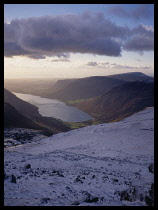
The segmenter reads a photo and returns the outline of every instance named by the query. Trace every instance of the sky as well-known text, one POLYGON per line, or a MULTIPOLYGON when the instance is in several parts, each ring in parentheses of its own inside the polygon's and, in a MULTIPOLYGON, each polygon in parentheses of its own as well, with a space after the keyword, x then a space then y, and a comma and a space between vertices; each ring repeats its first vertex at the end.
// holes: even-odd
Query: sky
POLYGON ((4 78, 78 78, 92 76, 102 76, 130 72, 141 72, 154 77, 154 4, 4 4, 4 78))

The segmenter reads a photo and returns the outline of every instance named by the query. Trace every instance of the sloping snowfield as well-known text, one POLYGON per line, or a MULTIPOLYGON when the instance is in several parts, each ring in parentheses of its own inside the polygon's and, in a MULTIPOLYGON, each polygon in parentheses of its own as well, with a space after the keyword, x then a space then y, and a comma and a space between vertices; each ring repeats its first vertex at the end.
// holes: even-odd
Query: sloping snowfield
POLYGON ((148 108, 119 122, 102 124, 83 128, 67 132, 54 135, 51 137, 34 142, 15 147, 5 149, 4 156, 4 205, 7 206, 140 206, 153 205, 153 189, 154 175, 152 162, 154 164, 154 108, 148 108))

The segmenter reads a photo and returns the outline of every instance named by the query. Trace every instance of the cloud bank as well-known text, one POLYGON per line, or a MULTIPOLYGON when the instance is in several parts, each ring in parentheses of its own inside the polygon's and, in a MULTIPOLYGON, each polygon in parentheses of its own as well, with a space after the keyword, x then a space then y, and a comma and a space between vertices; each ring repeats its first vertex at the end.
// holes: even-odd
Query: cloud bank
POLYGON ((131 34, 127 42, 123 46, 125 50, 130 51, 142 52, 147 51, 152 51, 154 48, 154 31, 152 27, 145 26, 141 24, 131 30, 131 34))
POLYGON ((134 70, 151 69, 151 66, 135 66, 123 65, 114 63, 104 62, 99 62, 91 61, 87 63, 86 66, 93 67, 101 68, 106 69, 106 68, 109 69, 127 69, 131 70, 129 69, 134 70))
POLYGON ((75 14, 71 14, 56 16, 51 16, 35 17, 24 19, 15 19, 8 23, 5 20, 4 27, 4 57, 25 56, 36 59, 43 59, 47 56, 58 56, 58 58, 63 58, 67 59, 70 57, 70 53, 87 53, 100 55, 113 56, 121 56, 122 49, 130 51, 144 51, 153 50, 153 43, 154 41, 153 32, 150 27, 145 26, 141 25, 136 28, 130 29, 127 27, 118 26, 118 25, 105 18, 102 13, 97 13, 93 14, 87 12, 79 15, 75 14))

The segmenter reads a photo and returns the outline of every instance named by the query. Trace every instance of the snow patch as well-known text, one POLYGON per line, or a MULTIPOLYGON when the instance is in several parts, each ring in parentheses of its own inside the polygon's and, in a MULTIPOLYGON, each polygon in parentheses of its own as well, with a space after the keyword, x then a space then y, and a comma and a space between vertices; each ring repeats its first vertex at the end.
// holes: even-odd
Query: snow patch
POLYGON ((119 122, 112 123, 108 123, 86 127, 67 132, 54 135, 28 144, 24 144, 18 147, 10 148, 6 148, 4 152, 4 163, 5 177, 4 184, 4 202, 6 206, 98 206, 140 206, 153 205, 154 170, 151 166, 154 162, 154 108, 148 108, 125 119, 119 122), (15 177, 16 183, 11 181, 11 177, 15 177))

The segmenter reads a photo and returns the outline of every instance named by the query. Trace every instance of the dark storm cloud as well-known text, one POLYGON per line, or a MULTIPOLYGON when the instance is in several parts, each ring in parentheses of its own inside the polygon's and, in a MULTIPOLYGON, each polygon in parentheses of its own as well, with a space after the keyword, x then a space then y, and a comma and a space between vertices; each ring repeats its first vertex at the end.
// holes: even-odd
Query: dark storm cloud
POLYGON ((130 51, 141 52, 139 53, 146 51, 152 51, 154 48, 154 32, 152 28, 147 26, 139 25, 131 30, 131 35, 127 42, 123 45, 124 50, 130 51))
POLYGON ((29 54, 29 52, 24 50, 24 49, 19 46, 18 43, 14 42, 8 42, 4 43, 4 51, 5 49, 4 54, 6 57, 12 57, 14 54, 14 56, 19 55, 25 55, 29 54))
POLYGON ((109 8, 107 12, 109 13, 107 14, 112 14, 119 17, 126 18, 130 18, 138 20, 141 19, 153 18, 153 14, 150 9, 150 5, 146 4, 140 4, 142 5, 138 5, 138 7, 132 10, 133 9, 127 10, 126 10, 122 7, 118 5, 114 5, 109 8))
POLYGON ((139 34, 144 32, 142 28, 136 28, 132 31, 127 27, 119 26, 109 20, 106 19, 102 13, 98 13, 92 14, 87 12, 80 15, 72 14, 56 16, 52 16, 36 17, 24 19, 18 19, 12 20, 9 24, 5 22, 4 25, 4 56, 9 57, 20 55, 24 55, 31 58, 38 59, 43 59, 47 56, 56 56, 59 58, 63 58, 68 59, 71 53, 86 53, 102 55, 113 56, 121 56, 122 47, 124 46, 126 50, 130 50, 130 43, 125 45, 126 41, 128 42, 130 34, 133 33, 139 34), (141 29, 143 32, 140 32, 141 29))
POLYGON ((138 52, 149 51, 153 50, 154 46, 154 43, 152 38, 144 36, 139 35, 135 35, 137 36, 133 36, 124 46, 124 49, 128 51, 136 51, 138 52))
POLYGON ((10 24, 4 23, 4 38, 5 36, 4 45, 4 52, 5 56, 24 55, 25 51, 27 56, 34 58, 42 58, 45 56, 50 56, 59 55, 65 53, 89 53, 102 55, 117 56, 121 56, 121 46, 114 38, 125 36, 127 30, 123 27, 118 26, 110 21, 105 19, 103 15, 100 13, 94 15, 87 13, 85 13, 81 15, 70 14, 68 15, 50 17, 50 16, 32 18, 24 19, 16 19, 10 22, 10 24), (14 46, 15 48, 15 54, 14 51, 14 46))

